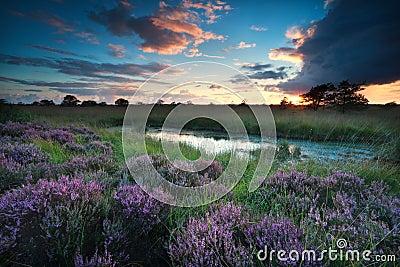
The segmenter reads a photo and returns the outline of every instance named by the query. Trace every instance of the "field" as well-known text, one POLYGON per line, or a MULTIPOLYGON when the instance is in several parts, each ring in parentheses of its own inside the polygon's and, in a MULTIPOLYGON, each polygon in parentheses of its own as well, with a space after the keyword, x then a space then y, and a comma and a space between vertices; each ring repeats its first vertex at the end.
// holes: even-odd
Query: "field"
MULTIPOLYGON (((122 148, 121 131, 112 127, 122 125, 125 108, 113 106, 99 107, 58 107, 13 106, 7 113, 13 121, 0 124, 1 137, 0 142, 0 266, 258 266, 394 266, 399 259, 400 233, 399 165, 400 137, 400 107, 387 108, 380 106, 372 106, 364 110, 341 113, 331 109, 314 111, 298 107, 282 109, 277 106, 272 107, 278 137, 323 141, 331 140, 346 143, 365 143, 379 151, 373 159, 360 161, 325 161, 296 158, 282 143, 266 180, 259 189, 251 193, 246 189, 258 162, 258 151, 254 152, 241 180, 227 195, 212 204, 191 208, 169 206, 150 197, 138 186, 126 166, 122 148), (383 255, 392 261, 384 263, 353 259, 333 261, 323 257, 321 250, 338 247, 338 240, 347 242, 346 248, 361 251, 370 250, 372 255, 383 255), (266 247, 270 250, 299 251, 316 250, 315 256, 282 260, 258 259, 257 254, 266 247)), ((218 154, 215 162, 200 173, 195 174, 180 170, 164 158, 160 141, 146 138, 146 146, 154 166, 168 181, 186 186, 202 186, 219 176, 226 168, 231 154, 218 154)), ((249 134, 258 134, 258 128, 247 106, 235 106, 234 109, 244 121, 249 134)), ((150 126, 160 126, 165 117, 173 107, 159 104, 148 120, 150 126)), ((196 120, 186 128, 221 131, 220 125, 204 120, 196 120)), ((200 151, 181 143, 182 153, 190 159, 197 159, 200 151)), ((129 149, 139 163, 145 158, 133 144, 129 149)))

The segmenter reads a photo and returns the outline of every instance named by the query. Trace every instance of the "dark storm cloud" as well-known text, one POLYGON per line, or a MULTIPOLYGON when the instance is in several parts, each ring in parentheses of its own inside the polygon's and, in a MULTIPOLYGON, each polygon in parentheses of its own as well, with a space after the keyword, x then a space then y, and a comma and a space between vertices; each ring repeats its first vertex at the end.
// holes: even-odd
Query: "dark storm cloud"
POLYGON ((315 23, 316 27, 313 36, 304 40, 303 44, 297 48, 297 52, 303 55, 304 66, 298 76, 287 82, 280 84, 279 87, 288 92, 301 89, 305 90, 317 84, 328 82, 336 82, 345 79, 357 82, 366 81, 367 84, 383 84, 400 80, 400 21, 399 16, 400 2, 388 0, 379 1, 343 0, 338 0, 332 3, 332 8, 325 18, 315 23))

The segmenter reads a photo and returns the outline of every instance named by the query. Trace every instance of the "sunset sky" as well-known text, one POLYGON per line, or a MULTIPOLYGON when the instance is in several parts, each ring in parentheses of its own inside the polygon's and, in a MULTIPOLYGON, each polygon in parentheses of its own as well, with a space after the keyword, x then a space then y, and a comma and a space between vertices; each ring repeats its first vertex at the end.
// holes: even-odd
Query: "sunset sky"
MULTIPOLYGON (((81 100, 93 100, 111 103, 121 97, 129 99, 151 75, 173 65, 190 61, 214 61, 234 68, 248 76, 257 85, 257 89, 269 103, 277 103, 285 96, 294 101, 298 100, 298 95, 321 83, 340 81, 346 79, 352 82, 365 82, 367 89, 363 92, 371 103, 400 102, 400 21, 398 13, 400 6, 398 1, 319 0, 253 1, 197 1, 193 0, 175 1, 128 1, 99 1, 95 0, 79 1, 67 0, 29 1, 1 1, 0 92, 0 97, 15 103, 20 102, 29 103, 43 99, 53 99, 58 104, 66 94, 74 94, 81 100)), ((173 96, 166 97, 165 102, 186 101, 206 93, 189 85, 173 96)), ((140 94, 136 101, 155 102, 154 94, 140 94)), ((185 72, 171 72, 171 75, 185 75, 185 72)), ((177 84, 165 83, 171 87, 177 84)))

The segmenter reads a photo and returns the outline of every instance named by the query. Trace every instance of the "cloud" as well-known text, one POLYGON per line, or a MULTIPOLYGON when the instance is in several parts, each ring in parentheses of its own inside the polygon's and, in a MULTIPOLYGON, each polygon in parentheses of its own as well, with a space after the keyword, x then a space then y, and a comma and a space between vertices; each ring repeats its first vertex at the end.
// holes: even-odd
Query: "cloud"
POLYGON ((209 89, 220 89, 224 87, 222 86, 217 84, 213 84, 209 86, 209 89))
POLYGON ((251 63, 245 63, 241 65, 241 68, 246 70, 255 71, 259 71, 273 67, 273 65, 271 64, 252 63, 251 63))
POLYGON ((36 89, 24 89, 25 92, 41 92, 44 90, 36 89))
POLYGON ((187 57, 199 57, 201 56, 209 58, 225 58, 224 56, 212 55, 208 55, 201 52, 199 50, 197 47, 191 47, 188 52, 184 52, 184 55, 187 57))
POLYGON ((26 44, 24 45, 28 46, 41 50, 43 50, 55 53, 66 55, 78 56, 78 55, 72 52, 67 51, 53 48, 51 47, 39 45, 33 44, 26 44))
POLYGON ((316 27, 316 25, 312 25, 312 26, 305 30, 297 26, 293 26, 288 29, 285 34, 286 37, 293 40, 292 41, 292 42, 295 46, 297 48, 303 45, 304 41, 307 39, 312 37, 315 31, 316 27))
POLYGON ((84 40, 89 43, 97 45, 97 44, 101 44, 100 43, 95 35, 91 32, 83 31, 84 32, 80 32, 73 34, 76 36, 83 39, 84 40))
POLYGON ((26 95, 22 94, 6 94, 2 93, 4 94, 0 94, 0 99, 5 99, 9 102, 12 103, 16 103, 20 102, 25 103, 31 103, 39 100, 39 98, 37 94, 30 94, 26 95))
POLYGON ((109 54, 113 56, 114 57, 119 58, 123 58, 125 56, 126 52, 126 50, 123 45, 117 45, 109 43, 108 46, 110 49, 110 50, 109 54))
POLYGON ((325 0, 324 3, 324 9, 327 9, 330 4, 334 2, 334 0, 325 0))
POLYGON ((259 71, 252 74, 248 74, 248 77, 251 79, 283 79, 287 78, 287 76, 286 72, 282 71, 264 70, 266 71, 259 71))
POLYGON ((296 64, 296 65, 300 65, 303 61, 303 54, 299 53, 295 48, 282 47, 284 48, 272 49, 269 52, 269 59, 274 60, 278 60, 290 62, 296 64))
POLYGON ((259 26, 253 25, 250 27, 250 30, 257 31, 267 31, 267 29, 268 28, 259 26))
POLYGON ((243 49, 252 48, 256 47, 256 44, 254 43, 247 43, 243 41, 240 41, 238 45, 234 46, 229 46, 223 51, 228 52, 233 49, 243 49))
MULTIPOLYGON (((26 16, 31 19, 39 21, 45 24, 50 25, 57 28, 57 32, 55 33, 62 34, 63 34, 67 32, 73 32, 74 30, 75 24, 67 21, 61 17, 55 14, 48 13, 43 11, 31 11, 33 12, 29 12, 26 16)), ((23 15, 25 14, 20 13, 23 15)))
POLYGON ((312 37, 316 29, 317 25, 312 25, 305 30, 297 26, 292 26, 286 30, 285 36, 290 39, 295 48, 287 47, 283 47, 275 49, 270 49, 269 54, 269 59, 273 60, 277 60, 290 62, 298 66, 300 66, 303 62, 303 54, 297 49, 302 46, 305 41, 306 40, 312 37))
POLYGON ((96 12, 91 11, 88 15, 91 20, 106 27, 109 32, 117 36, 126 36, 137 35, 143 40, 139 48, 145 52, 172 55, 178 54, 184 51, 191 44, 197 46, 206 41, 213 40, 218 40, 223 41, 225 37, 208 31, 204 31, 199 25, 198 19, 202 16, 198 9, 203 9, 207 22, 213 22, 216 18, 215 12, 219 10, 228 10, 225 5, 212 4, 194 3, 190 1, 183 1, 183 3, 174 7, 166 4, 165 2, 161 1, 157 10, 154 14, 146 16, 137 17, 132 14, 133 7, 120 2, 118 6, 111 9, 102 8, 96 12))
POLYGON ((160 71, 168 67, 169 65, 155 62, 144 64, 125 63, 121 64, 103 63, 96 63, 91 61, 69 58, 59 58, 55 59, 43 58, 30 58, 14 56, 10 55, 0 54, 0 63, 14 65, 21 65, 39 67, 46 67, 54 69, 61 73, 77 76, 81 76, 103 78, 107 78, 111 75, 120 74, 131 76, 147 76, 160 71))
POLYGON ((209 24, 215 23, 218 18, 221 16, 216 14, 216 11, 221 11, 225 10, 226 12, 233 9, 232 8, 232 7, 225 2, 216 0, 214 4, 210 1, 206 3, 198 2, 194 2, 190 0, 185 0, 187 1, 183 1, 183 5, 185 8, 189 8, 200 9, 204 10, 204 15, 206 18, 206 23, 209 24))
POLYGON ((311 38, 307 38, 289 54, 295 56, 300 56, 304 64, 299 74, 293 79, 279 85, 284 90, 289 92, 309 89, 317 84, 328 82, 337 82, 346 79, 356 82, 366 81, 366 84, 385 84, 400 80, 399 70, 400 66, 400 22, 398 15, 399 3, 387 0, 379 1, 343 0, 336 0, 326 17, 314 23, 315 29, 311 38))

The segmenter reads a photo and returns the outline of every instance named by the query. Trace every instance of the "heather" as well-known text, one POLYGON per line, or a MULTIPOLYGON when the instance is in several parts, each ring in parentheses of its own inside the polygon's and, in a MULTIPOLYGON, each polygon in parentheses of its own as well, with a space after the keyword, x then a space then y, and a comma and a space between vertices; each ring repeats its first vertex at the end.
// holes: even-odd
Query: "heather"
MULTIPOLYGON (((11 266, 22 264, 37 266, 279 266, 358 266, 358 262, 337 262, 305 260, 281 261, 276 259, 259 261, 256 253, 265 247, 276 250, 295 250, 314 249, 319 251, 333 245, 340 237, 347 240, 350 249, 369 249, 378 254, 398 254, 400 243, 400 201, 398 197, 398 173, 395 165, 381 164, 377 161, 340 164, 305 161, 285 142, 280 143, 272 170, 265 182, 255 192, 249 193, 246 186, 257 163, 257 152, 253 153, 243 178, 229 194, 212 204, 195 208, 172 207, 152 198, 134 182, 136 172, 130 173, 123 161, 120 133, 74 125, 55 127, 44 124, 7 122, 0 125, 0 265, 11 266)), ((160 143, 155 140, 147 140, 147 148, 152 154, 145 156, 130 148, 135 153, 131 163, 140 165, 149 160, 160 175, 172 183, 188 187, 202 186, 218 178, 227 166, 229 154, 218 155, 214 161, 208 162, 202 159, 195 161, 168 160, 162 152, 160 143), (201 170, 196 172, 188 171, 193 168, 201 170)), ((183 145, 184 153, 196 159, 197 150, 183 145)), ((157 193, 162 198, 166 196, 161 189, 157 193)))

